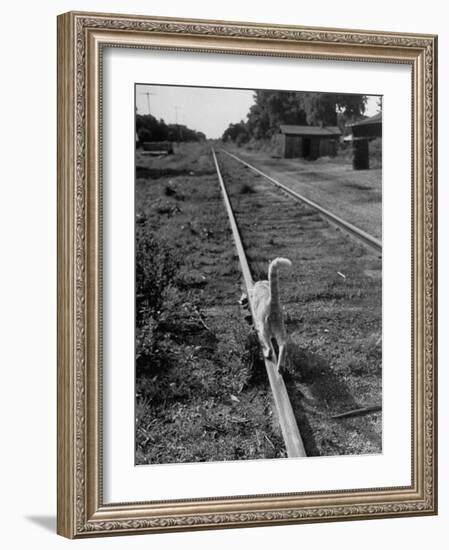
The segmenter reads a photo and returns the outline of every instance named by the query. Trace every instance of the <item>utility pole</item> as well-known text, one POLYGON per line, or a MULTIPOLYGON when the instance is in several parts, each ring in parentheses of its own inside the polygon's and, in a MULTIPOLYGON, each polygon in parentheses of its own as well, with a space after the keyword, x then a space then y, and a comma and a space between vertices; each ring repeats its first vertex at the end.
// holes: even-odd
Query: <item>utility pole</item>
POLYGON ((176 104, 174 107, 175 113, 175 117, 176 131, 177 141, 180 141, 182 138, 182 130, 178 125, 178 110, 179 108, 176 104))
POLYGON ((143 92, 139 95, 143 95, 147 97, 147 101, 148 113, 149 116, 151 114, 150 105, 150 96, 154 95, 158 95, 155 93, 147 92, 143 92))

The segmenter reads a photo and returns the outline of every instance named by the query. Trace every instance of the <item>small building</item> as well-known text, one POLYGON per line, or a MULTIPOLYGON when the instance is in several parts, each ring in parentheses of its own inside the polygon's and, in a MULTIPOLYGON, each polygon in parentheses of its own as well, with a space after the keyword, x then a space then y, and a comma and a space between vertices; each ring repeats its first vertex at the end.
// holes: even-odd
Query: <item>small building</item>
POLYGON ((369 169, 370 165, 369 142, 374 139, 382 137, 382 113, 380 112, 373 116, 352 124, 351 126, 353 150, 353 168, 356 170, 360 170, 369 169))
POLYGON ((280 130, 282 137, 282 158, 304 158, 313 160, 321 156, 335 156, 337 153, 338 143, 341 135, 341 131, 337 126, 333 127, 307 126, 299 125, 281 125, 280 130))
POLYGON ((351 124, 351 128, 352 132, 354 138, 366 138, 373 139, 377 137, 382 137, 382 113, 380 112, 375 115, 355 123, 351 124))

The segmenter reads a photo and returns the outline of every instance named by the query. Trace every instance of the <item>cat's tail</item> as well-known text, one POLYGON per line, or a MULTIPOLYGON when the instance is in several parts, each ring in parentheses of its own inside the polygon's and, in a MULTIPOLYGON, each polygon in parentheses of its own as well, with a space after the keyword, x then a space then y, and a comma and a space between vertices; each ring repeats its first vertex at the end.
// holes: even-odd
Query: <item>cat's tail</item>
POLYGON ((278 299, 278 269, 283 266, 284 267, 291 267, 292 263, 288 258, 277 257, 270 263, 268 273, 268 278, 270 286, 270 292, 271 298, 278 299))

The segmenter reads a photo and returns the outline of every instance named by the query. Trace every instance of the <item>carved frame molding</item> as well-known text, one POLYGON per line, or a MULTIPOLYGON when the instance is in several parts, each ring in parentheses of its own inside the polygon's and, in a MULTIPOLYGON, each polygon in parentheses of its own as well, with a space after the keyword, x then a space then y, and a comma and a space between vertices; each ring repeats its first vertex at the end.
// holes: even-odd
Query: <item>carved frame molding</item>
POLYGON ((293 523, 435 514, 437 510, 436 365, 436 104, 437 36, 208 21, 70 12, 58 17, 58 533, 71 538, 142 532, 254 526, 293 523), (101 261, 101 122, 102 50, 106 47, 150 48, 227 54, 262 55, 410 64, 412 68, 413 123, 413 249, 412 258, 413 294, 413 367, 412 410, 413 440, 412 459, 413 482, 410 487, 384 488, 366 490, 236 497, 106 505, 102 501, 101 380, 101 296, 102 284, 101 261))

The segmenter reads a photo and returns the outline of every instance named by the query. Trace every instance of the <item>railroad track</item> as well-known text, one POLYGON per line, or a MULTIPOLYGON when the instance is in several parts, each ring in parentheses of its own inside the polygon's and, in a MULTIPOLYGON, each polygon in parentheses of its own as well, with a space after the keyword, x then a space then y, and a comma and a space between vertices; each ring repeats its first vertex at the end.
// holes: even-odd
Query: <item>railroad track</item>
MULTIPOLYGON (((306 453, 302 439, 284 381, 282 376, 277 370, 275 362, 269 359, 264 358, 265 365, 279 421, 287 452, 289 457, 305 457, 306 453)), ((247 292, 251 313, 254 319, 253 306, 250 299, 250 294, 249 290, 253 287, 254 283, 240 234, 226 187, 221 173, 216 154, 213 148, 212 153, 220 185, 234 240, 245 285, 247 292)))
POLYGON ((316 211, 328 222, 332 225, 342 230, 358 242, 364 245, 365 247, 379 255, 382 255, 382 245, 381 241, 333 213, 307 198, 292 190, 285 185, 234 154, 229 152, 222 148, 220 151, 258 174, 262 176, 272 184, 286 193, 295 200, 306 204, 316 211))
MULTIPOLYGON (((360 402, 351 396, 363 396, 368 402, 373 400, 373 395, 366 394, 366 380, 364 376, 357 382, 357 374, 348 381, 350 386, 346 387, 347 366, 358 353, 342 352, 341 340, 355 335, 369 349, 372 327, 376 325, 376 310, 379 306, 379 285, 374 276, 381 273, 381 247, 348 230, 345 223, 345 233, 334 230, 334 225, 312 203, 295 198, 292 202, 290 193, 280 192, 267 175, 251 166, 253 174, 249 175, 243 167, 248 164, 229 152, 211 150, 248 297, 250 310, 253 315, 249 291, 257 280, 266 278, 265 268, 269 259, 279 255, 291 258, 295 271, 283 275, 284 308, 291 324, 292 354, 285 379, 276 371, 276 366, 271 360, 264 360, 276 411, 288 456, 299 457, 309 455, 328 454, 326 439, 335 438, 336 449, 344 445, 352 429, 356 429, 366 441, 377 441, 378 433, 361 421, 356 425, 334 424, 341 418, 357 418, 351 413, 363 410, 360 402), (328 358, 329 366, 316 368, 317 362, 308 363, 308 358, 295 356, 295 350, 304 349, 302 342, 310 342, 313 350, 319 341, 321 355, 328 358), (335 369, 343 353, 345 357, 341 379, 335 369), (364 245, 355 249, 346 233, 364 245), (354 314, 363 328, 353 328, 354 314), (307 332, 303 324, 307 314, 307 332), (330 332, 334 332, 335 340, 330 340, 330 332)), ((370 375, 370 384, 376 385, 375 375, 370 375)))

